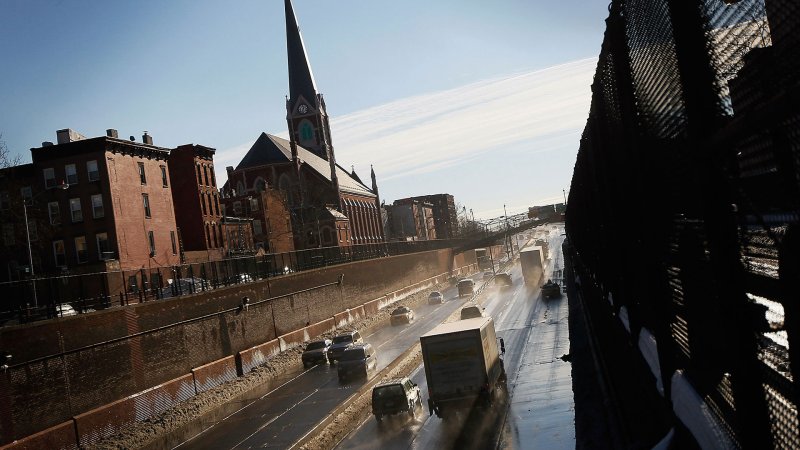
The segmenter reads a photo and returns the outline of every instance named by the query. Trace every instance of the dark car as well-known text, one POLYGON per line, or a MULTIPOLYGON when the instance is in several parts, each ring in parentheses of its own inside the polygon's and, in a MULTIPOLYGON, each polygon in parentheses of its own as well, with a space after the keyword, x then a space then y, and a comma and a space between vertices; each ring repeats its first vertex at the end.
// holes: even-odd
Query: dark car
POLYGON ((545 299, 550 298, 557 298, 561 296, 561 286, 556 282, 551 281, 553 280, 549 280, 544 284, 542 285, 541 289, 542 295, 545 299))
POLYGON ((390 319, 391 325, 395 325, 404 323, 408 324, 412 322, 414 318, 413 310, 405 306, 402 306, 397 308, 391 312, 390 319))
POLYGON ((462 320, 481 317, 485 317, 484 310, 480 306, 474 305, 469 305, 461 309, 460 314, 460 319, 462 320))
POLYGON ((347 348, 355 344, 364 343, 358 331, 352 331, 335 336, 332 341, 332 344, 328 350, 327 354, 328 360, 331 365, 334 364, 347 348))
POLYGON ((416 408, 420 407, 422 402, 419 387, 409 379, 404 377, 404 378, 390 380, 381 383, 374 387, 372 393, 372 412, 379 423, 384 416, 402 413, 407 413, 414 418, 416 408))
POLYGON ((438 304, 444 303, 444 298, 441 292, 437 291, 434 291, 429 294, 428 299, 428 303, 431 304, 440 303, 438 304))
POLYGON ((377 368, 377 359, 374 347, 370 344, 367 343, 363 344, 355 344, 345 350, 338 359, 337 370, 337 374, 340 381, 344 381, 352 377, 357 376, 368 377, 369 371, 377 368))
POLYGON ((328 350, 332 343, 331 339, 324 339, 326 340, 314 341, 309 343, 302 354, 302 360, 304 368, 321 362, 325 363, 328 361, 327 354, 328 350))
POLYGON ((460 297, 467 296, 471 296, 474 292, 474 281, 468 278, 467 279, 463 279, 459 281, 457 285, 458 289, 458 296, 460 297))
POLYGON ((495 285, 500 286, 512 286, 513 282, 510 273, 504 272, 496 274, 495 279, 495 285))

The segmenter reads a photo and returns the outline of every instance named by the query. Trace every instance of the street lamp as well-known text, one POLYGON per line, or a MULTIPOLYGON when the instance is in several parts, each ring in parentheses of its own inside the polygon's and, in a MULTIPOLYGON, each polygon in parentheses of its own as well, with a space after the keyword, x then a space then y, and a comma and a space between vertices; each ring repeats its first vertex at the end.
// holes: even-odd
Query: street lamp
MULTIPOLYGON (((34 308, 38 308, 38 302, 35 279, 35 273, 34 264, 32 260, 32 250, 28 220, 27 209, 27 201, 23 198, 23 208, 27 242, 27 247, 29 259, 29 263, 31 276, 32 290, 34 302, 34 308)), ((69 184, 63 182, 55 187, 58 189, 65 190, 69 189, 69 184)), ((47 191, 42 191, 28 199, 32 203, 35 198, 45 193, 47 191)))

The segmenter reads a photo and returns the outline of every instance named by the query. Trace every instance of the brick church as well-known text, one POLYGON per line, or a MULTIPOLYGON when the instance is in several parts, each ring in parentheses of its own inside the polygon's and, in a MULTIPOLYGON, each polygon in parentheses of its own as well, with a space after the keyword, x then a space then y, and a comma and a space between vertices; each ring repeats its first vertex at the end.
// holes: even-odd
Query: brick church
POLYGON ((371 186, 367 186, 353 171, 349 172, 337 164, 331 137, 331 130, 323 96, 318 92, 290 0, 285 0, 289 85, 289 96, 286 103, 289 140, 265 133, 261 134, 236 168, 228 167, 228 180, 223 190, 233 198, 253 196, 268 189, 277 190, 284 196, 289 211, 296 249, 364 244, 383 242, 384 238, 376 178, 373 170, 371 174, 371 186))

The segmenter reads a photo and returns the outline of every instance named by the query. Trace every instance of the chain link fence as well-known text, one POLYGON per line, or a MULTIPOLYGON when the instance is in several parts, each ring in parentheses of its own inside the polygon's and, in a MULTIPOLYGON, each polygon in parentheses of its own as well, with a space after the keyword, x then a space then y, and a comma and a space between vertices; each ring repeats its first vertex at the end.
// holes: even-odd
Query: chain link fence
POLYGON ((800 229, 800 76, 800 3, 789 0, 613 0, 594 80, 590 113, 582 137, 569 194, 566 227, 584 282, 599 287, 600 294, 585 292, 585 302, 609 301, 615 314, 625 308, 632 336, 646 329, 655 336, 665 401, 672 402, 670 381, 677 372, 688 379, 731 446, 743 448, 800 448, 797 388, 800 322, 800 229))

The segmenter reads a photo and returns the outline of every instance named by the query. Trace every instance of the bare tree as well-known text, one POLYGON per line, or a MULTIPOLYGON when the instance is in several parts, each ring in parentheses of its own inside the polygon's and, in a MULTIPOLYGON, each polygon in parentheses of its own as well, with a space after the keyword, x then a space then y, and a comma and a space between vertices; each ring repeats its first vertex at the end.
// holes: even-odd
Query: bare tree
POLYGON ((3 139, 3 135, 4 134, 0 133, 0 169, 12 167, 20 164, 21 160, 21 155, 12 155, 3 139))

